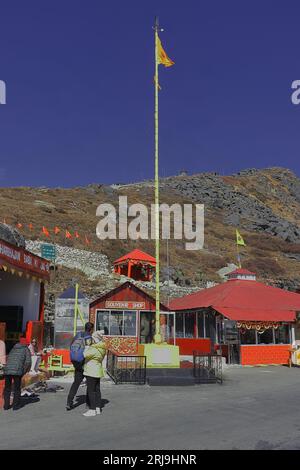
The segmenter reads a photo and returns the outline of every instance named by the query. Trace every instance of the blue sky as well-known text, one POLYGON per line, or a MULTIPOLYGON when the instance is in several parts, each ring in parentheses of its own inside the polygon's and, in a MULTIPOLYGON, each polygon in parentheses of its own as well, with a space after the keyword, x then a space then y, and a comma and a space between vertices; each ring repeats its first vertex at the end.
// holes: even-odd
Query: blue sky
POLYGON ((167 69, 160 66, 160 171, 161 176, 172 175, 185 168, 189 173, 208 171, 230 174, 244 168, 278 166, 290 168, 300 176, 300 107, 291 103, 291 82, 300 78, 299 28, 300 6, 298 1, 218 0, 210 2, 191 0, 184 2, 165 0, 155 1, 118 0, 102 1, 54 0, 50 2, 9 0, 0 4, 0 79, 7 83, 7 105, 0 105, 0 186, 73 186, 94 183, 128 182, 152 177, 154 172, 153 115, 154 44, 152 27, 155 15, 159 15, 161 26, 165 29, 160 38, 168 54, 175 62, 175 66, 167 69))

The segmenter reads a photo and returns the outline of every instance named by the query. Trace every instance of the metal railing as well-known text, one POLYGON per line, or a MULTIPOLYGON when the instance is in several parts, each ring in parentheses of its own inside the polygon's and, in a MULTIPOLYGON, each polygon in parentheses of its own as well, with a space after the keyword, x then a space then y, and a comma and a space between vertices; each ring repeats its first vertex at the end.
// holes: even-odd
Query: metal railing
POLYGON ((106 369, 108 374, 111 378, 116 384, 129 383, 143 385, 146 383, 146 356, 128 356, 118 355, 109 350, 107 357, 107 362, 106 369))
POLYGON ((215 354, 205 354, 194 351, 193 354, 193 373, 196 383, 202 384, 209 383, 218 383, 222 384, 223 380, 222 373, 222 356, 215 354))

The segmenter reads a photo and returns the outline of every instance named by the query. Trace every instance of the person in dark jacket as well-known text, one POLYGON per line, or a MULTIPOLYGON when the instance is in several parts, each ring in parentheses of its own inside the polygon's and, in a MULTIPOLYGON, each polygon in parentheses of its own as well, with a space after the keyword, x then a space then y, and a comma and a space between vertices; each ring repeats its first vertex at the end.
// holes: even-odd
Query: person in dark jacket
MULTIPOLYGON (((74 406, 73 401, 78 389, 84 378, 84 373, 83 369, 84 365, 84 361, 80 362, 76 361, 72 361, 74 368, 74 380, 69 392, 67 399, 67 403, 66 407, 67 411, 73 410, 74 406)), ((93 333, 94 327, 93 323, 87 322, 85 325, 85 332, 79 332, 73 339, 70 346, 71 347, 73 343, 76 339, 80 337, 84 339, 91 337, 92 333, 93 333)))
POLYGON ((21 385, 22 377, 30 370, 31 366, 31 355, 27 345, 17 343, 12 349, 8 355, 7 362, 4 368, 5 385, 4 392, 4 410, 8 410, 10 407, 10 398, 12 386, 12 382, 14 385, 13 411, 20 408, 21 391, 21 385))

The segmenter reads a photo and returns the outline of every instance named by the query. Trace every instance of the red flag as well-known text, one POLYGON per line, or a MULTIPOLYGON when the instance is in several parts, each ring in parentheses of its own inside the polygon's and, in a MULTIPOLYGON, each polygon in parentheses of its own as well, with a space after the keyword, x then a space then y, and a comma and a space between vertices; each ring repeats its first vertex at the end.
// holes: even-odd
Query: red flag
POLYGON ((74 233, 75 238, 80 238, 80 236, 76 230, 74 233))
POLYGON ((60 232, 60 228, 56 226, 54 229, 54 233, 57 234, 60 232))
POLYGON ((31 222, 28 226, 30 230, 33 230, 33 226, 31 222))
POLYGON ((65 236, 65 237, 69 239, 73 237, 72 236, 71 233, 67 230, 66 229, 65 236))
POLYGON ((23 226, 21 223, 17 223, 17 228, 21 229, 23 226))
POLYGON ((49 232, 46 227, 43 226, 42 228, 42 232, 45 236, 49 237, 50 236, 49 232))
POLYGON ((88 239, 86 235, 85 236, 85 242, 88 246, 90 244, 90 240, 88 239))

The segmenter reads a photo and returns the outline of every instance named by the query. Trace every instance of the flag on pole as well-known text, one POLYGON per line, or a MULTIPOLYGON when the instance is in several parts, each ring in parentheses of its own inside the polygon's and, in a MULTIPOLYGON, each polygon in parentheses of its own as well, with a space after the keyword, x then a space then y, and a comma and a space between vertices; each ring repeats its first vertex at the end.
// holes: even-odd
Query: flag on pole
POLYGON ((239 246, 246 246, 246 244, 244 240, 237 229, 236 230, 236 244, 239 246))
POLYGON ((85 236, 85 242, 88 246, 90 243, 90 241, 86 235, 85 236))
POLYGON ((42 228, 42 232, 45 236, 49 237, 50 236, 49 232, 46 227, 43 226, 42 228))
POLYGON ((166 67, 170 67, 175 64, 168 56, 162 46, 160 38, 157 35, 157 39, 158 57, 158 64, 162 64, 166 67))
POLYGON ((16 227, 20 229, 24 226, 20 223, 15 224, 18 226, 16 227))
POLYGON ((69 239, 73 238, 72 237, 71 233, 67 230, 65 232, 65 237, 69 239))
POLYGON ((76 230, 74 233, 75 238, 80 238, 80 236, 78 232, 76 230))
POLYGON ((58 234, 60 232, 60 228, 56 226, 55 225, 54 232, 56 234, 58 234))
POLYGON ((33 230, 33 224, 31 223, 29 224, 28 225, 29 230, 33 230))

